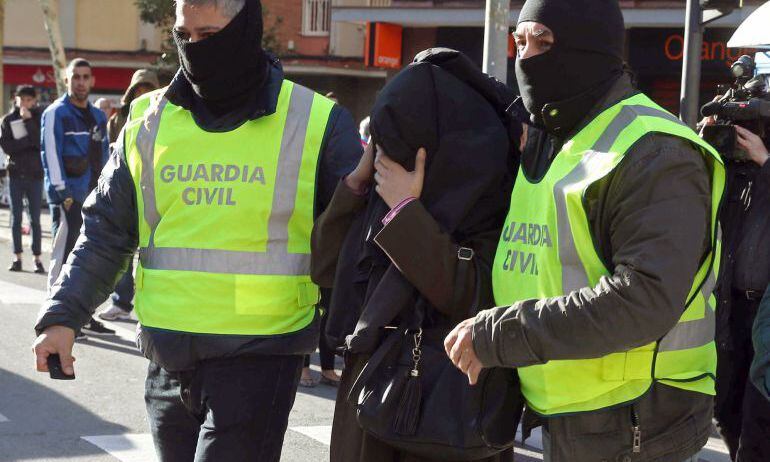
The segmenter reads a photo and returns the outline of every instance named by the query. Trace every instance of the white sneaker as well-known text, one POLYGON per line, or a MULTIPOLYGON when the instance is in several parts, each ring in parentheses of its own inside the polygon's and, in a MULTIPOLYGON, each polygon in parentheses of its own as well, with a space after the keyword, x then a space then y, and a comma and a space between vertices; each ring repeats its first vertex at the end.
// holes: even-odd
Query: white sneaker
POLYGON ((131 319, 130 313, 115 305, 112 305, 111 307, 97 314, 97 317, 101 319, 106 321, 129 320, 131 319))

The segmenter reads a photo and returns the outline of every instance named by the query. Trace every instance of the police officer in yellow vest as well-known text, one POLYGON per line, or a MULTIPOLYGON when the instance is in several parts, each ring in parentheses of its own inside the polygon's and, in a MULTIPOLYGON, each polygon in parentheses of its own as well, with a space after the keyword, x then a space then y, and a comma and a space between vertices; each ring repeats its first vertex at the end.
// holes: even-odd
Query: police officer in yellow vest
POLYGON ((49 354, 60 354, 65 373, 74 373, 71 353, 74 334, 108 296, 138 246, 140 258, 136 276, 136 311, 141 326, 138 343, 150 362, 146 384, 146 404, 160 461, 278 461, 304 358, 318 346, 319 290, 310 280, 310 236, 315 216, 327 205, 340 178, 355 167, 362 152, 352 116, 327 99, 283 78, 280 62, 261 49, 262 15, 259 0, 178 0, 174 33, 182 67, 168 87, 141 97, 132 105, 131 115, 97 189, 84 204, 84 232, 35 327, 39 336, 34 346, 38 371, 46 371, 49 354))
POLYGON ((712 292, 718 266, 719 242, 716 218, 724 186, 724 167, 716 152, 673 116, 633 87, 623 65, 625 26, 617 0, 527 0, 521 12, 515 36, 519 55, 515 66, 523 103, 533 122, 493 268, 493 286, 497 307, 462 323, 446 338, 445 346, 454 363, 474 381, 483 367, 517 367, 530 416, 543 424, 545 460, 554 462, 635 461, 679 461, 690 460, 705 444, 710 434, 716 360, 714 340, 715 304, 712 292))

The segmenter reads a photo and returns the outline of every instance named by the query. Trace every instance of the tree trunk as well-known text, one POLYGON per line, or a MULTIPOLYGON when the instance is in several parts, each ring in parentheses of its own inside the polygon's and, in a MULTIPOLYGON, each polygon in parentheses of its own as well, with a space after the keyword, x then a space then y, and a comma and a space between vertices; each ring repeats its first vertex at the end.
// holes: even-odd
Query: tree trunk
POLYGON ((44 16, 46 29, 49 41, 49 48, 51 53, 53 66, 56 79, 57 89, 59 96, 64 95, 67 90, 65 82, 65 71, 67 66, 59 20, 59 4, 58 0, 39 0, 44 16))

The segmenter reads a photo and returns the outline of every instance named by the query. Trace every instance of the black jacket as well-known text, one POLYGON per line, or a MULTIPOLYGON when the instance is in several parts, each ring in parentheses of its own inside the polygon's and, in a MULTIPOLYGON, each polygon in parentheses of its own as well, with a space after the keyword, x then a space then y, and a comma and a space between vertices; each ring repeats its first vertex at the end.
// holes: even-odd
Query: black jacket
MULTIPOLYGON (((63 325, 77 329, 87 323, 95 309, 106 299, 125 270, 138 245, 138 225, 136 196, 133 179, 127 166, 123 146, 118 146, 104 169, 97 188, 87 199, 83 208, 84 232, 70 256, 63 270, 63 276, 42 313, 35 328, 39 333, 48 326, 63 325)), ((308 327, 298 333, 272 338, 261 338, 249 336, 230 336, 200 335, 141 327, 137 341, 145 356, 169 371, 191 369, 198 361, 215 358, 263 354, 307 354, 318 346, 319 328, 317 320, 308 327)), ((353 169, 362 153, 356 125, 348 111, 337 106, 332 111, 323 142, 319 166, 318 190, 316 196, 316 210, 319 214, 330 201, 339 179, 353 169)), ((231 130, 248 120, 274 114, 284 75, 280 64, 273 60, 269 80, 259 98, 242 114, 251 114, 244 118, 231 118, 228 125, 199 113, 194 113, 196 121, 201 128, 219 131, 231 130)), ((166 93, 170 101, 183 107, 193 107, 192 93, 186 80, 178 74, 166 93)))
MULTIPOLYGON (((753 163, 727 163, 727 182, 720 217, 723 234, 722 245, 722 255, 717 290, 718 301, 717 318, 717 344, 722 351, 732 351, 735 347, 735 333, 730 327, 732 318, 746 314, 740 311, 733 313, 732 305, 735 297, 745 298, 746 291, 756 292, 755 296, 759 297, 770 282, 770 215, 766 212, 770 206, 770 161, 760 168, 753 163)), ((738 332, 738 337, 746 336, 746 332, 738 332)))
MULTIPOLYGON (((711 189, 709 171, 703 157, 693 145, 682 139, 651 132, 630 147, 623 160, 612 173, 589 187, 585 195, 585 208, 596 250, 611 274, 602 278, 597 287, 587 287, 566 296, 519 301, 515 305, 480 312, 473 327, 473 341, 476 354, 485 366, 525 367, 549 361, 596 358, 642 346, 662 338, 679 320, 699 265, 710 248, 711 189)), ((554 447, 551 461, 594 462, 598 460, 663 462, 683 460, 695 453, 705 444, 711 431, 712 397, 655 383, 638 401, 599 411, 556 416, 545 419, 554 447), (635 411, 642 434, 642 453, 632 453, 631 415, 635 411)), ((561 145, 572 136, 556 137, 530 128, 527 145, 522 155, 523 170, 531 178, 543 178, 561 145)), ((611 106, 638 93, 627 75, 617 80, 603 98, 573 129, 575 133, 611 106)), ((566 101, 558 106, 558 114, 566 115, 573 110, 566 101)))
POLYGON ((11 122, 22 119, 18 107, 3 117, 0 129, 0 146, 9 157, 9 176, 13 178, 21 178, 39 180, 43 180, 43 172, 40 147, 40 141, 41 111, 36 108, 32 110, 32 117, 24 122, 27 132, 27 136, 17 140, 13 135, 11 128, 11 122))
POLYGON ((755 177, 746 194, 748 198, 748 205, 739 245, 736 252, 735 271, 733 283, 733 288, 743 291, 752 291, 761 295, 770 282, 770 212, 770 162, 766 162, 764 166, 758 170, 755 177))
MULTIPOLYGON (((428 62, 418 62, 409 66, 392 79, 381 91, 371 112, 372 141, 382 148, 392 160, 413 171, 415 154, 421 146, 427 152, 425 178, 420 201, 444 232, 461 245, 477 244, 481 236, 496 243, 507 209, 513 178, 510 169, 508 128, 499 115, 516 97, 510 90, 506 103, 496 105, 450 70, 428 62)), ((449 319, 438 315, 430 302, 403 273, 402 265, 375 241, 383 226, 382 219, 391 209, 372 188, 366 209, 355 217, 340 250, 326 331, 330 342, 337 346, 344 345, 354 353, 369 353, 378 345, 384 326, 399 324, 396 318, 410 318, 416 310, 428 312, 422 327, 447 326, 449 319)), ((492 93, 499 85, 486 79, 480 83, 492 93)), ((488 276, 493 255, 485 255, 484 264, 488 276)), ((478 76, 484 76, 473 63, 461 56, 478 76)), ((491 305, 491 289, 481 297, 491 305)), ((484 247, 494 249, 495 245, 484 247)))

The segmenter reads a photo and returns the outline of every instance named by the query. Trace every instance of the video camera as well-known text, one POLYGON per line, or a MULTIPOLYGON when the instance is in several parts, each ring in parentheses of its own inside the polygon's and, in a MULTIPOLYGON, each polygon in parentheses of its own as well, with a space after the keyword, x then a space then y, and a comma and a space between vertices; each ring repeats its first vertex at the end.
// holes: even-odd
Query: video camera
POLYGON ((748 160, 747 154, 737 147, 737 137, 734 125, 738 123, 763 138, 770 132, 770 90, 767 76, 761 74, 755 76, 757 67, 753 58, 747 55, 743 55, 731 66, 731 73, 736 79, 732 85, 719 85, 719 94, 724 95, 717 100, 702 106, 701 113, 704 117, 714 116, 717 124, 704 127, 703 138, 721 153, 724 159, 728 161, 743 162, 748 160))

